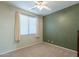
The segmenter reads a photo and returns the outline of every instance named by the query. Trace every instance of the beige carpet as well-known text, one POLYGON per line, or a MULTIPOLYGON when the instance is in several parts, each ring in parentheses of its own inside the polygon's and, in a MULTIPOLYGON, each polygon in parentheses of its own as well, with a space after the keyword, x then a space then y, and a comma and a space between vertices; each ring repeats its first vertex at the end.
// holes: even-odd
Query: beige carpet
POLYGON ((52 44, 52 47, 50 44, 44 43, 39 43, 41 44, 33 45, 34 46, 24 48, 16 51, 5 54, 0 56, 1 57, 76 57, 77 56, 76 52, 68 50, 61 48, 58 47, 52 44))

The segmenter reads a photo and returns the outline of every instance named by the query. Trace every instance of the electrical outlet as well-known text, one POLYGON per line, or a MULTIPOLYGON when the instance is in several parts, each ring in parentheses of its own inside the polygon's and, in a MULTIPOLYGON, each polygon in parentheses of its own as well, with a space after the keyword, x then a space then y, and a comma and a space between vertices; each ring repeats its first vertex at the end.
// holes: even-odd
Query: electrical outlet
POLYGON ((54 43, 52 40, 51 43, 54 43))
POLYGON ((47 41, 50 42, 50 40, 47 41))

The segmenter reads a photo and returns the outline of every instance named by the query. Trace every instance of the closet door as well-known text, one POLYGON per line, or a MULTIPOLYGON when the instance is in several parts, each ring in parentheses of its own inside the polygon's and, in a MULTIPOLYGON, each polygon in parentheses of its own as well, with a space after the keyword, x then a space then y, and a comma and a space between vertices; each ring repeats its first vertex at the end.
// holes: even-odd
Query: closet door
POLYGON ((77 55, 79 58, 79 32, 78 30, 77 39, 77 55))

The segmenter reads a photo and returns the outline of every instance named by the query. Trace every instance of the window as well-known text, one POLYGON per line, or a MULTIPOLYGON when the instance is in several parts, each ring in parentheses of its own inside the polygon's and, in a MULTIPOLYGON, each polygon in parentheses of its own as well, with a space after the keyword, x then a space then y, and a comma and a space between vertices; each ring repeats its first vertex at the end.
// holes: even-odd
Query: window
POLYGON ((37 23, 37 19, 34 17, 30 17, 29 20, 29 34, 33 34, 36 33, 37 23))
POLYGON ((33 34, 37 34, 37 18, 35 17, 29 16, 22 14, 20 14, 20 35, 24 35, 33 34))

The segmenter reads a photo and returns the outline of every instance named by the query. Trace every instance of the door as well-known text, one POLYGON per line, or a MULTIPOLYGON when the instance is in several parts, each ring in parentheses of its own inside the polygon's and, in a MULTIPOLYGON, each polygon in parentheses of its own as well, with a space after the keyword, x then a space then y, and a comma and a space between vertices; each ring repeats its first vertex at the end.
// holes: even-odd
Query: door
POLYGON ((77 55, 79 58, 79 32, 78 30, 77 37, 77 55))

